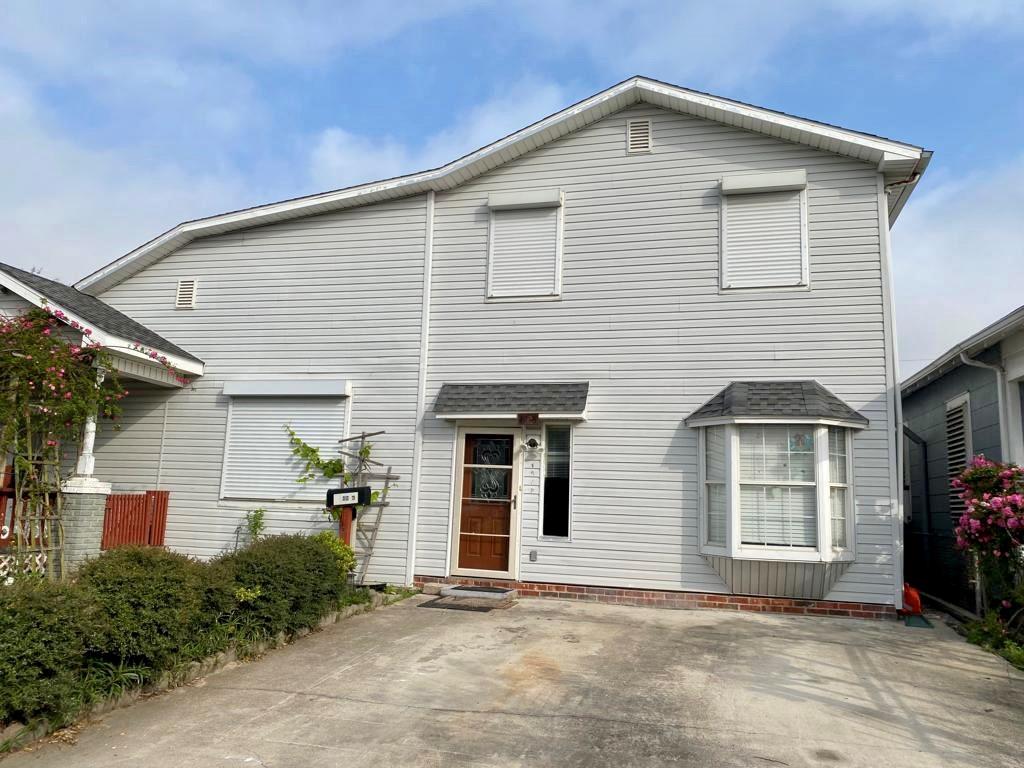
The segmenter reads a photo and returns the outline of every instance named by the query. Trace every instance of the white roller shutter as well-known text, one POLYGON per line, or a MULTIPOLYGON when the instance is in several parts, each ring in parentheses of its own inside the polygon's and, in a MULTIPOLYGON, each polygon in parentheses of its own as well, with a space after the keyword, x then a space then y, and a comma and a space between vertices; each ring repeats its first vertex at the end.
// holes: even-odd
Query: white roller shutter
POLYGON ((800 190, 749 194, 722 195, 722 263, 724 288, 787 287, 807 285, 807 254, 804 193, 800 190))
POLYGON ((302 485, 296 481, 302 471, 303 463, 292 455, 285 425, 289 425, 305 442, 319 448, 324 459, 337 457, 338 442, 346 433, 344 399, 339 397, 232 397, 226 441, 221 496, 225 499, 324 501, 326 490, 332 484, 326 481, 310 481, 302 485))
POLYGON ((506 297, 537 297, 558 295, 560 291, 560 258, 559 227, 560 207, 491 210, 491 218, 488 296, 497 298, 506 297))

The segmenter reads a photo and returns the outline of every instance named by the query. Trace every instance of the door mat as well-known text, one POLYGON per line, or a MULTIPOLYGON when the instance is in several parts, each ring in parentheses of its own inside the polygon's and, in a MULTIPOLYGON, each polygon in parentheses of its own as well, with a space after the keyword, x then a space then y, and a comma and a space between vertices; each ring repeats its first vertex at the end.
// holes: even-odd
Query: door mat
POLYGON ((488 612, 507 608, 515 603, 511 601, 496 601, 492 599, 479 599, 460 597, 439 597, 435 599, 419 604, 419 608, 433 608, 477 612, 488 612))
POLYGON ((905 617, 905 625, 909 627, 926 628, 933 628, 932 623, 927 618, 922 615, 909 615, 905 617))

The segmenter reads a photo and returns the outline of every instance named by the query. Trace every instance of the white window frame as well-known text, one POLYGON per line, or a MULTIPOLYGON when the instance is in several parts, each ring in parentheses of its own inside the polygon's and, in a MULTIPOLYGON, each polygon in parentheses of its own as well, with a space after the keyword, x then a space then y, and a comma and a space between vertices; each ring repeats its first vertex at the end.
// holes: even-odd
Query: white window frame
POLYGON ((542 426, 543 453, 539 489, 539 506, 537 539, 548 542, 571 542, 573 537, 574 460, 575 446, 575 426, 572 422, 560 421, 544 422, 542 426), (567 536, 544 535, 545 493, 548 449, 547 448, 547 430, 549 426, 563 426, 569 428, 569 487, 568 510, 568 532, 567 536))
POLYGON ((725 424, 725 446, 727 527, 725 546, 708 543, 707 518, 709 498, 706 463, 706 425, 700 428, 698 438, 698 530, 700 550, 703 554, 743 559, 809 562, 850 561, 855 560, 856 492, 854 481, 853 429, 848 426, 816 421, 776 419, 744 420, 725 424), (818 542, 815 549, 741 544, 741 531, 739 441, 739 427, 743 425, 805 425, 814 424, 815 456, 815 483, 799 482, 783 483, 783 485, 814 485, 816 489, 818 542), (840 426, 845 429, 847 464, 846 531, 847 547, 841 548, 832 546, 830 488, 828 426, 840 426))
MULTIPOLYGON (((800 210, 801 264, 801 282, 796 285, 772 286, 754 286, 732 287, 728 286, 727 233, 727 215, 728 201, 733 195, 724 193, 720 195, 719 236, 719 292, 724 293, 732 293, 778 291, 810 291, 808 204, 806 188, 799 190, 800 210)), ((765 188, 745 190, 753 194, 768 194, 778 192, 795 191, 786 189, 765 188)))
POLYGON ((492 278, 494 259, 495 231, 495 214, 509 209, 505 207, 490 207, 488 221, 488 236, 485 301, 494 303, 511 302, 560 301, 562 297, 563 238, 564 230, 564 203, 560 202, 557 206, 551 205, 539 205, 535 206, 523 205, 515 207, 522 209, 538 209, 556 207, 556 246, 554 272, 555 276, 554 292, 549 294, 520 294, 496 296, 493 291, 492 278))

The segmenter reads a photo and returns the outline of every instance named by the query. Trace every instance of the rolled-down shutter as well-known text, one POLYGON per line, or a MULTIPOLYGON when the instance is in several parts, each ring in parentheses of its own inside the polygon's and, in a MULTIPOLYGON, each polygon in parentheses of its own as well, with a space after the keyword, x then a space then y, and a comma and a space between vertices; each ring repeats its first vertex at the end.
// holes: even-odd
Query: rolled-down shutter
POLYGON ((304 463, 292 455, 286 425, 290 426, 305 442, 319 448, 324 459, 337 457, 338 441, 346 435, 344 398, 324 397, 232 397, 222 484, 222 497, 243 499, 323 501, 330 482, 318 480, 301 484, 297 481, 304 463))
POLYGON ((556 207, 492 210, 490 263, 489 268, 489 297, 501 297, 553 296, 559 294, 559 273, 558 220, 560 208, 556 207))
POLYGON ((800 286, 806 283, 806 247, 803 223, 803 197, 800 191, 774 192, 723 196, 723 260, 723 287, 727 288, 800 286))

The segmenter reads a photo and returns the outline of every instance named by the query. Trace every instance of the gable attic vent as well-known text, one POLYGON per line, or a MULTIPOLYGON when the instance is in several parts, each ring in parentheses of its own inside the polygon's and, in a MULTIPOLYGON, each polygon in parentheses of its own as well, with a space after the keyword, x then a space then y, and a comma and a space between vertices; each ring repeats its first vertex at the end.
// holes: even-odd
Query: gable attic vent
POLYGON ((627 123, 627 153, 646 153, 652 151, 652 128, 650 120, 629 120, 627 123))
POLYGON ((186 308, 190 309, 195 307, 197 283, 196 279, 183 279, 178 281, 176 295, 175 308, 186 308))

